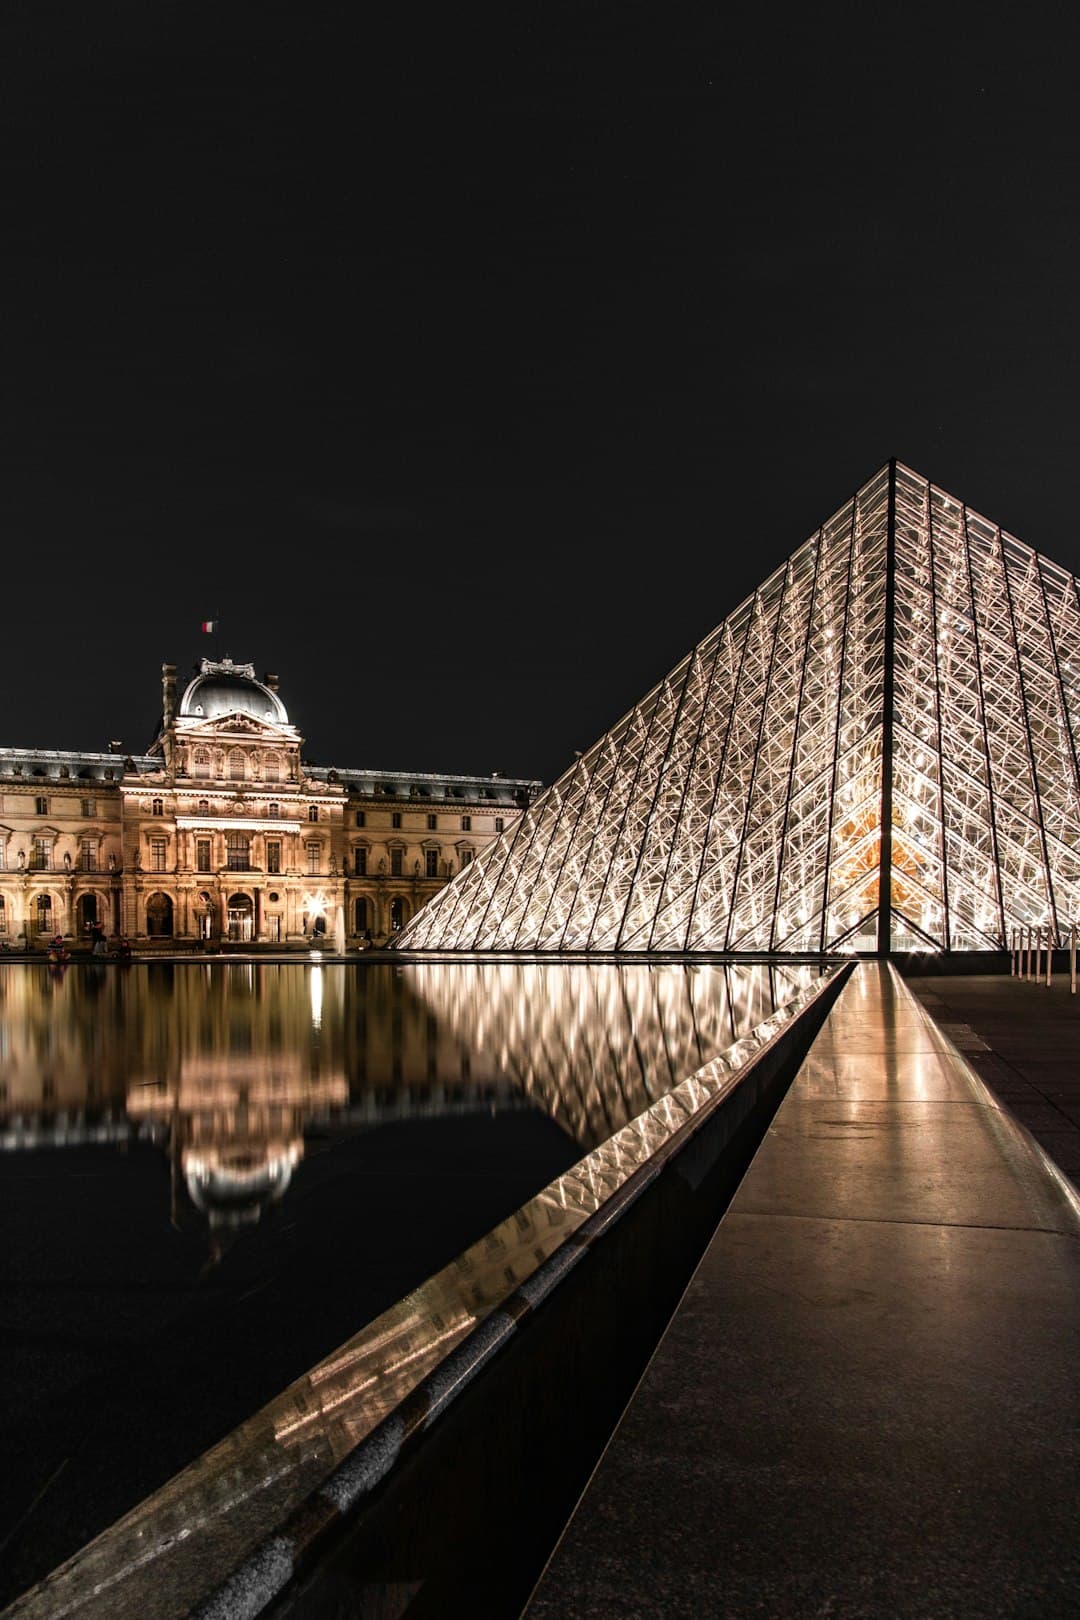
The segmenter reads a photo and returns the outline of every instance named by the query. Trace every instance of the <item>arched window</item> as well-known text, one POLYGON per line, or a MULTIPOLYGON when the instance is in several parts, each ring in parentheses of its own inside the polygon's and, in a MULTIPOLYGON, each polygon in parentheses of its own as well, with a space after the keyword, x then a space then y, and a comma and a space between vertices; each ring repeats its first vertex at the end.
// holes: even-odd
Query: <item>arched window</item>
POLYGON ((308 809, 308 818, 309 822, 317 822, 319 818, 319 809, 317 805, 311 805, 308 809))
POLYGON ((35 907, 38 932, 52 932, 52 898, 46 894, 39 894, 35 899, 35 907))
POLYGON ((269 753, 264 756, 263 767, 263 778, 268 782, 278 782, 281 778, 281 764, 279 756, 275 753, 269 753))
POLYGON ((162 892, 157 892, 150 895, 146 903, 147 934, 152 937, 171 937, 173 930, 173 910, 171 898, 162 892))
POLYGON ((5 898, 0 894, 0 934, 6 934, 7 930, 7 915, 5 898))
POLYGON ((366 898, 357 898, 354 903, 354 933, 363 934, 369 930, 368 912, 368 902, 366 898))
POLYGON ((210 812, 209 802, 205 799, 199 799, 197 809, 199 815, 208 816, 210 812))
POLYGON ((269 803, 268 812, 269 817, 274 818, 280 817, 280 806, 277 801, 269 803))
POLYGON ((196 748, 192 755, 192 774, 197 778, 208 779, 211 774, 211 764, 209 751, 204 748, 196 748))
POLYGON ((153 816, 163 816, 163 800, 159 797, 153 797, 151 805, 151 811, 153 816))
POLYGON ((403 927, 406 920, 406 906, 404 900, 396 896, 390 903, 390 927, 392 932, 397 932, 403 927))
POLYGON ((229 751, 228 758, 228 775, 230 780, 241 781, 245 779, 245 759, 244 752, 238 748, 234 748, 229 751))

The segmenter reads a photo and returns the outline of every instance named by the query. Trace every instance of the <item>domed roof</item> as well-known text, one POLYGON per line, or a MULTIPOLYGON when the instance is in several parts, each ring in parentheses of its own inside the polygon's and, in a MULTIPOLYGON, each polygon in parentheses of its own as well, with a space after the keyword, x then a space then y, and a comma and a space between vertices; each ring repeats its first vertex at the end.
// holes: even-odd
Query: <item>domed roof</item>
POLYGON ((287 712, 280 698, 270 687, 255 679, 253 665, 235 665, 228 659, 218 662, 202 659, 199 673, 189 684, 182 697, 179 708, 180 718, 215 718, 239 712, 276 723, 288 723, 287 712))

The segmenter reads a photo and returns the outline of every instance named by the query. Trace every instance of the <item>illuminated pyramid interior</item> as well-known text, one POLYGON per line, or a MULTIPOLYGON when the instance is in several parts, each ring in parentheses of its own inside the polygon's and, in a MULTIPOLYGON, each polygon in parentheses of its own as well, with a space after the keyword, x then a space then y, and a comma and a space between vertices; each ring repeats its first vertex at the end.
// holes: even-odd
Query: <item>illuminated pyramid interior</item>
POLYGON ((1048 924, 1063 932, 1080 913, 1080 602, 1076 578, 902 465, 890 462, 535 802, 514 828, 419 914, 399 938, 400 948, 421 951, 820 953, 826 951, 986 950, 1008 942, 1013 927, 1048 924))

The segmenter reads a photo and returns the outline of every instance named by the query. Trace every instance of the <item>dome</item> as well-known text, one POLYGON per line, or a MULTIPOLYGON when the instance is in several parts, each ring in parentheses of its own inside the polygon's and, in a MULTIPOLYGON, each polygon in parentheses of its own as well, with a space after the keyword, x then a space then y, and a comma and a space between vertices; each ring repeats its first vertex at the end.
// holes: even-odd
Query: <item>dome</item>
POLYGON ((190 682, 181 699, 178 715, 182 718, 216 718, 239 712, 278 724, 288 724, 287 711, 275 690, 255 679, 252 665, 233 665, 228 659, 219 663, 203 659, 198 675, 190 682))

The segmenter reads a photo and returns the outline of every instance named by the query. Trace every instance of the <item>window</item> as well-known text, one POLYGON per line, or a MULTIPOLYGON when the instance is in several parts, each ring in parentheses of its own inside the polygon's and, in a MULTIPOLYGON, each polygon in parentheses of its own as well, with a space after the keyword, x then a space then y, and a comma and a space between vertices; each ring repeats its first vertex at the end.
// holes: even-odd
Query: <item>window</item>
POLYGON ((197 778, 209 778, 211 771, 211 765, 209 751, 204 748, 198 748, 193 751, 192 762, 192 773, 197 778))
POLYGON ((354 933, 359 934, 367 933, 368 928, 368 901, 364 898, 359 898, 354 901, 354 933))
POLYGON ((47 895, 38 895, 35 900, 36 915, 38 932, 52 932, 52 904, 51 897, 47 895))
POLYGON ((155 837, 150 839, 151 870, 155 872, 164 872, 166 868, 167 840, 163 837, 155 837))
POLYGON ((205 799, 200 799, 198 803, 198 814, 208 816, 210 812, 209 802, 205 799))
POLYGON ((308 842, 306 846, 307 862, 307 871, 309 875, 317 875, 320 870, 320 844, 316 842, 308 842))
POLYGON ((158 817, 163 816, 163 800, 159 797, 152 798, 151 811, 152 815, 158 817))
POLYGON ((4 897, 0 895, 0 934, 6 934, 7 930, 7 920, 6 903, 4 897))
POLYGON ((317 805, 311 805, 308 809, 308 818, 309 822, 317 822, 319 818, 319 809, 317 805))
POLYGON ((201 838, 196 841, 196 871, 201 872, 211 872, 211 839, 201 838))
POLYGON ((471 816, 467 815, 463 815, 461 818, 461 831, 471 831, 471 816))
POLYGON ((366 846, 357 846, 354 851, 354 871, 357 876, 362 876, 367 874, 367 869, 368 851, 366 846))
POLYGON ((273 840, 267 840, 266 846, 267 866, 267 872, 271 874, 281 874, 281 852, 282 846, 280 840, 273 840))
POLYGON ((29 868, 33 870, 49 870, 51 866, 52 839, 45 837, 34 837, 29 868))
POLYGON ((358 827, 364 827, 366 824, 366 813, 362 809, 355 812, 355 825, 358 827))
POLYGON ((241 781, 245 780, 245 758, 242 750, 236 748, 229 750, 228 761, 228 773, 230 780, 241 781))
POLYGON ((438 876, 438 850, 434 849, 427 849, 425 852, 425 875, 429 878, 434 878, 438 876))
POLYGON ((96 802, 93 798, 87 799, 85 798, 80 801, 81 815, 88 818, 96 816, 96 802))
POLYGON ((4 870, 6 865, 6 843, 4 839, 0 838, 0 871, 4 870))
POLYGON ((263 767, 263 775, 265 780, 269 782, 275 782, 280 780, 281 774, 280 760, 277 754, 272 753, 265 756, 263 767))
POLYGON ((396 876, 401 876, 403 867, 403 850, 399 845, 390 849, 390 865, 391 875, 396 876))
POLYGON ((402 813, 396 811, 392 813, 391 824, 394 829, 401 829, 402 825, 402 813))
POLYGON ((79 846, 79 866, 82 871, 93 872, 97 867, 97 849, 96 842, 89 838, 81 838, 79 846))
POLYGON ((250 839, 246 833, 239 831, 232 831, 227 834, 227 866, 229 870, 238 871, 250 870, 250 839))
POLYGON ((494 825, 496 834, 501 833, 505 830, 505 822, 503 817, 496 817, 494 825))
POLYGON ((35 799, 35 814, 43 816, 49 814, 49 802, 47 797, 38 795, 35 799))
POLYGON ((473 858, 473 851, 468 848, 463 848, 460 853, 460 862, 462 868, 470 864, 473 858))
POLYGON ((437 816, 430 812, 427 817, 427 826, 428 830, 436 830, 437 826, 437 816))
POLYGON ((270 802, 268 809, 268 814, 270 818, 276 819, 280 817, 280 804, 277 802, 270 802))

